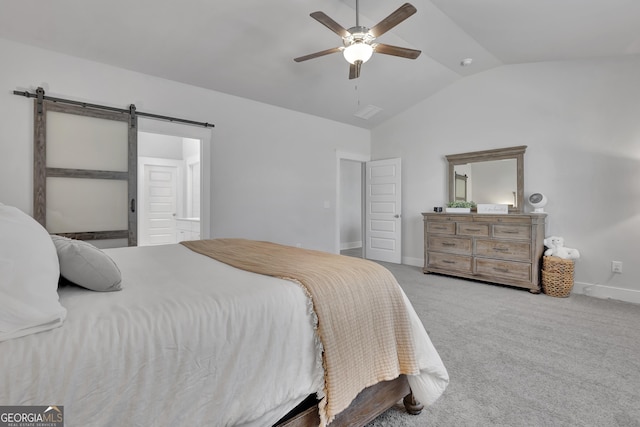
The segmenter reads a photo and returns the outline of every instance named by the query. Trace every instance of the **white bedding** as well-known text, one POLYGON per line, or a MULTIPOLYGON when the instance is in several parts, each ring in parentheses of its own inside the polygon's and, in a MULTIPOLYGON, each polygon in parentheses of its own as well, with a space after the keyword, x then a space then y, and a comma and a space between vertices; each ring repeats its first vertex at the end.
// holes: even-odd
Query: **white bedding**
MULTIPOLYGON (((195 253, 180 245, 161 246, 104 250, 116 262, 122 273, 122 292, 99 293, 76 287, 60 288, 60 301, 69 313, 62 327, 0 343, 0 405, 64 405, 66 426, 150 426, 155 425, 270 426, 308 395, 322 389, 323 377, 320 354, 313 330, 314 317, 305 293, 292 282, 242 271, 195 253)), ((415 397, 428 405, 439 397, 448 382, 447 372, 414 310, 409 309, 423 375, 409 378, 415 397)))

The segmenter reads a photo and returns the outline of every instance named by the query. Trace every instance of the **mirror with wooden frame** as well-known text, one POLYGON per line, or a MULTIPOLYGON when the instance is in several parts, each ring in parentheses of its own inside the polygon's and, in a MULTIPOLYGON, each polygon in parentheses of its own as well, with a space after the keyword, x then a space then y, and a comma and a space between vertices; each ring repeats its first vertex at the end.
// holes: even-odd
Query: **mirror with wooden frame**
POLYGON ((458 201, 463 200, 489 204, 508 204, 509 212, 520 213, 524 212, 524 156, 527 146, 512 147, 448 155, 446 157, 449 164, 448 172, 449 180, 449 201, 458 201))

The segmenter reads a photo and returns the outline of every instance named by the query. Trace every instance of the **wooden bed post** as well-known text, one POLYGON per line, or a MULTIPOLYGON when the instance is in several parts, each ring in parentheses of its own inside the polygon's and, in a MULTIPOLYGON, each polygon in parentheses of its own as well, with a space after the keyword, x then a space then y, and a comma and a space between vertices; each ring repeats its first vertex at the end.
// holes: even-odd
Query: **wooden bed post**
POLYGON ((416 415, 420 414, 424 407, 425 406, 416 400, 412 392, 411 392, 405 396, 403 400, 403 403, 408 413, 412 415, 416 415))

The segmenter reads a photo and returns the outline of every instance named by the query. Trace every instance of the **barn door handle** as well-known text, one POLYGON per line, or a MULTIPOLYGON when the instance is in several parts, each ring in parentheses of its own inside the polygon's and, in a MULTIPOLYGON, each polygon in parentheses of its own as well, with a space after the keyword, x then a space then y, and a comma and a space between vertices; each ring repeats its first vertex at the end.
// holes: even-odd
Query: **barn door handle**
POLYGON ((131 199, 130 204, 130 209, 131 213, 135 213, 136 209, 136 203, 135 199, 131 199))

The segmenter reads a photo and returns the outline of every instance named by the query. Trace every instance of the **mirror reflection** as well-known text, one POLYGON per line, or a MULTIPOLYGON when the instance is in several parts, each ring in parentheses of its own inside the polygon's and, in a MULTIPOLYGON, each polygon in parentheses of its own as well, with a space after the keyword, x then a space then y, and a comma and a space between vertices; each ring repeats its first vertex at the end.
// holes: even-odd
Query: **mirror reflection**
POLYGON ((504 159, 501 160, 478 162, 455 165, 454 169, 455 177, 455 200, 474 201, 477 203, 506 204, 517 208, 517 164, 516 159, 504 159))
POLYGON ((449 155, 445 156, 449 163, 449 201, 470 201, 483 204, 508 204, 510 212, 523 212, 524 170, 524 154, 526 146, 505 148, 449 155))

